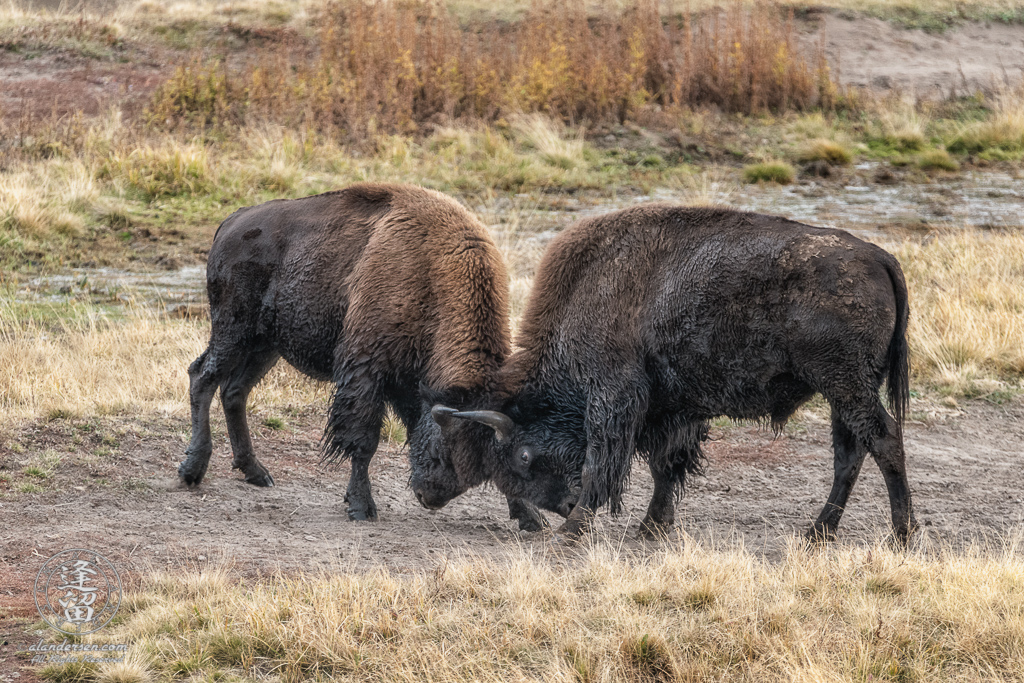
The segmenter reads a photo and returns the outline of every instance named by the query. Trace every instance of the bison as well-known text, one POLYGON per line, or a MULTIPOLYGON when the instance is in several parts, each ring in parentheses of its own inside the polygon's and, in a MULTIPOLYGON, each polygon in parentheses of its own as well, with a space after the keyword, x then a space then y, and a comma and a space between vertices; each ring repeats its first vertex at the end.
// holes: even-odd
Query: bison
MULTIPOLYGON (((192 435, 178 475, 188 485, 200 484, 212 453, 209 419, 211 400, 219 387, 233 454, 232 467, 243 472, 248 483, 272 487, 273 478, 255 456, 246 420, 246 403, 249 392, 281 357, 304 374, 336 385, 324 439, 326 458, 351 458, 352 471, 345 498, 351 520, 374 520, 377 516, 367 469, 378 444, 386 405, 390 405, 408 430, 412 460, 451 498, 481 481, 475 460, 467 467, 449 458, 422 392, 434 401, 465 402, 493 391, 495 373, 510 351, 507 271, 485 228, 455 201, 439 193, 412 186, 361 184, 299 200, 278 200, 236 211, 219 226, 208 259, 207 284, 212 328, 209 346, 189 367, 192 435), (439 467, 450 480, 430 472, 439 467)), ((527 529, 540 529, 544 516, 527 502, 509 500, 510 513, 527 529)))
POLYGON ((709 420, 722 415, 735 419, 764 420, 778 433, 797 408, 819 391, 831 405, 835 479, 827 502, 808 534, 815 538, 832 538, 866 454, 870 451, 883 474, 889 495, 895 537, 904 542, 915 525, 907 479, 901 426, 908 402, 907 291, 899 263, 890 254, 845 232, 809 226, 782 218, 723 209, 646 205, 579 221, 551 243, 539 268, 514 352, 499 374, 496 389, 472 411, 435 410, 447 438, 459 449, 472 442, 485 446, 484 467, 503 494, 531 500, 548 509, 573 510, 559 531, 572 538, 586 531, 596 510, 607 503, 617 512, 635 453, 648 462, 655 488, 640 532, 661 535, 674 522, 674 493, 681 490, 687 476, 701 470, 709 420), (879 397, 886 381, 891 417, 879 397))

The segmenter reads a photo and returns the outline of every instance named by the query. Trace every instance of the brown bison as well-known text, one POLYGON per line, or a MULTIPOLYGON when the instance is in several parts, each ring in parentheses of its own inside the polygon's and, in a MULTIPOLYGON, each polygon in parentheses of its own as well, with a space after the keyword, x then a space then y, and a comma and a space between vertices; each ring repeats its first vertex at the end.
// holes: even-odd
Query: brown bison
MULTIPOLYGON (((352 472, 346 495, 348 517, 354 520, 374 520, 378 513, 371 494, 368 466, 377 448, 386 405, 390 405, 407 428, 413 462, 421 463, 413 478, 439 467, 450 479, 431 476, 449 498, 480 482, 476 455, 467 467, 448 458, 422 392, 433 402, 467 403, 494 390, 494 374, 509 353, 508 278, 502 259, 484 227, 456 202, 442 194, 413 186, 364 184, 299 200, 276 200, 235 212, 219 226, 208 260, 208 291, 212 328, 209 347, 189 366, 192 436, 178 475, 189 486, 201 483, 212 452, 208 410, 219 386, 236 468, 255 486, 272 486, 273 478, 255 457, 246 421, 246 402, 249 392, 281 357, 310 377, 334 382, 335 388, 324 444, 326 458, 351 458, 352 472)), ((540 529, 544 517, 529 503, 509 500, 510 512, 523 528, 540 529)))
POLYGON ((908 402, 907 291, 899 264, 890 254, 843 231, 812 227, 776 217, 718 209, 647 205, 577 222, 552 242, 539 269, 514 353, 499 374, 498 391, 468 412, 437 411, 446 437, 456 449, 475 442, 487 448, 484 467, 502 492, 554 509, 574 509, 560 531, 574 537, 587 529, 594 511, 608 502, 616 512, 636 453, 646 460, 654 479, 654 492, 640 531, 661 534, 674 520, 674 494, 703 464, 701 449, 711 418, 766 419, 777 432, 800 405, 819 391, 831 405, 835 472, 832 493, 809 533, 816 538, 833 536, 867 452, 874 456, 887 484, 896 538, 904 542, 914 525, 900 425, 908 402), (878 391, 885 380, 895 420, 883 407, 878 391))

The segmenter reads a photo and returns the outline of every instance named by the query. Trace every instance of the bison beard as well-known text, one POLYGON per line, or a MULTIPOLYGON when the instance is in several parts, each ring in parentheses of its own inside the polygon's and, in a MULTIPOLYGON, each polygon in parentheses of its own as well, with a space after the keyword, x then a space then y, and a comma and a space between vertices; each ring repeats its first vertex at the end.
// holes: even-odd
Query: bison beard
MULTIPOLYGON (((580 500, 560 532, 576 537, 589 526, 594 511, 607 503, 616 511, 636 453, 647 461, 656 486, 640 531, 660 535, 674 523, 674 498, 689 474, 700 471, 708 421, 716 416, 769 420, 778 431, 799 406, 819 391, 831 405, 835 473, 830 498, 808 534, 815 538, 832 538, 866 454, 870 452, 884 474, 896 538, 905 542, 915 524, 906 474, 901 425, 908 404, 907 291, 899 263, 889 254, 842 231, 817 228, 775 217, 717 209, 646 205, 578 222, 552 242, 540 267, 517 342, 520 348, 499 372, 499 390, 484 407, 510 420, 504 439, 488 442, 491 476, 503 493, 545 503, 578 484, 580 500), (886 380, 892 417, 883 407, 878 390, 886 380)), ((454 414, 472 421, 473 411, 454 414)))
MULTIPOLYGON (((212 452, 208 409, 219 386, 234 458, 232 463, 254 486, 273 486, 272 477, 255 456, 246 421, 246 402, 249 392, 281 357, 310 377, 334 382, 335 388, 324 444, 326 459, 351 458, 352 472, 346 495, 348 517, 354 520, 374 520, 378 513, 371 494, 368 466, 377 447, 386 405, 391 405, 408 430, 413 477, 428 469, 445 496, 457 495, 485 477, 476 458, 466 458, 458 442, 441 445, 421 390, 453 402, 470 401, 491 391, 495 373, 510 351, 507 272, 485 228, 457 203, 441 194, 411 186, 364 184, 299 200, 278 200, 237 211, 219 227, 208 260, 208 288, 212 327, 209 348, 189 367, 192 437, 178 474, 189 486, 201 483, 212 452)), ((510 508, 523 528, 541 528, 544 517, 529 503, 509 500, 510 508)))

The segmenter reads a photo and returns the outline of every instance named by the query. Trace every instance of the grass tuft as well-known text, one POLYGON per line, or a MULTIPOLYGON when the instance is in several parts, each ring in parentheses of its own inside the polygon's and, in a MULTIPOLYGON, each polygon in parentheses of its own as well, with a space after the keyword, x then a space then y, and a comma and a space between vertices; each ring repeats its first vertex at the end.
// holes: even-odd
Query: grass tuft
POLYGON ((943 171, 955 172, 959 170, 959 165, 950 155, 947 151, 939 149, 934 149, 921 153, 917 158, 917 164, 920 169, 927 171, 934 171, 938 170, 943 171))
POLYGON ((285 429, 285 422, 282 418, 276 417, 269 417, 263 420, 263 425, 268 428, 275 431, 279 431, 285 429))
POLYGON ((209 192, 215 185, 206 150, 203 146, 194 142, 183 146, 169 141, 158 147, 144 147, 128 151, 114 152, 104 163, 98 173, 100 178, 123 184, 146 200, 183 195, 196 195, 209 192))
POLYGON ((1006 91, 1000 94, 997 100, 994 115, 987 119, 969 124, 961 129, 959 133, 948 145, 948 149, 954 153, 985 154, 996 160, 1008 160, 1020 157, 1024 150, 1024 86, 1014 91, 1006 91))
POLYGON ((629 678, 636 681, 657 683, 674 681, 678 679, 678 672, 672 651, 664 639, 658 636, 645 633, 640 636, 628 636, 623 639, 620 650, 629 678))
POLYGON ((788 184, 792 183, 795 178, 795 171, 791 165, 782 161, 769 161, 745 166, 743 170, 743 176, 745 181, 749 183, 758 183, 763 182, 767 183, 788 184))
POLYGON ((820 138, 809 142, 800 152, 797 160, 805 163, 809 162, 822 161, 832 165, 849 165, 853 159, 853 152, 846 146, 836 141, 820 138))

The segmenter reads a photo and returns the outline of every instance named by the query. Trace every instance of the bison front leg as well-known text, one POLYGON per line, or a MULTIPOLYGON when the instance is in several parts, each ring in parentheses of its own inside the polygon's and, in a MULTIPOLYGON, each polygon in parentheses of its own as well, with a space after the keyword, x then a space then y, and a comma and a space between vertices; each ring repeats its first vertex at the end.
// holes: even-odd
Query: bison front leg
POLYGON ((651 472, 654 479, 654 491, 645 517, 640 525, 639 534, 642 538, 655 539, 665 538, 674 525, 674 495, 675 489, 670 472, 666 475, 663 469, 651 464, 651 472))
POLYGON ((579 501, 556 534, 563 540, 577 540, 591 530, 596 511, 610 501, 612 513, 617 513, 621 505, 621 497, 629 474, 637 436, 647 410, 646 382, 641 373, 634 376, 623 376, 617 384, 594 387, 589 400, 585 420, 587 450, 581 473, 581 491, 579 501))
POLYGON ((347 515, 351 521, 375 521, 378 515, 377 508, 373 499, 368 471, 371 460, 378 447, 385 409, 378 382, 366 366, 354 365, 349 359, 337 366, 336 377, 337 383, 326 433, 326 459, 350 457, 352 470, 345 497, 347 515))

